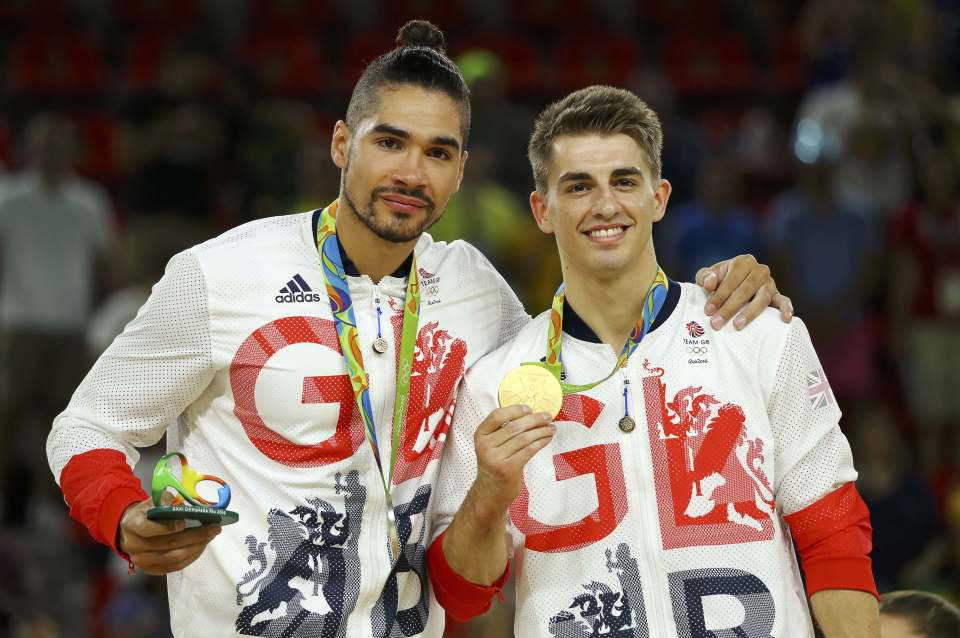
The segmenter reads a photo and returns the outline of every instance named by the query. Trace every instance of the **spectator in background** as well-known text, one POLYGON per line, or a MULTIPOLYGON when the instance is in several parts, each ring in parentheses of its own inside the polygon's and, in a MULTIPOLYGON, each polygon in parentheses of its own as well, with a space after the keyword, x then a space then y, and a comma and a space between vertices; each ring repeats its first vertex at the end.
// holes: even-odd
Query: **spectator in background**
POLYGON ((217 170, 223 163, 225 129, 221 121, 209 108, 199 105, 178 105, 152 119, 139 134, 132 163, 130 179, 124 197, 126 205, 135 214, 171 214, 201 220, 209 220, 215 213, 218 177, 217 170))
POLYGON ((659 225, 657 237, 658 255, 661 264, 679 280, 694 282, 698 268, 741 254, 754 254, 763 262, 763 241, 758 217, 754 212, 740 205, 740 175, 736 160, 728 154, 720 153, 702 161, 699 173, 696 198, 684 204, 671 208, 659 225))
POLYGON ((3 484, 3 524, 22 525, 31 491, 30 482, 44 472, 43 446, 47 424, 63 409, 86 368, 84 334, 90 314, 106 286, 106 267, 113 242, 113 223, 110 199, 101 187, 75 175, 76 141, 71 122, 58 115, 48 113, 35 116, 25 127, 23 138, 27 167, 13 178, 0 201, 0 422, 0 476, 3 484), (44 427, 26 427, 32 420, 44 427))
POLYGON ((880 614, 881 638, 955 638, 960 635, 960 610, 948 601, 934 594, 918 591, 897 591, 883 594, 880 600, 880 614))
POLYGON ((891 292, 889 296, 889 312, 892 348, 902 366, 911 410, 926 436, 928 455, 941 447, 940 434, 948 427, 960 427, 960 371, 956 368, 960 355, 960 187, 958 181, 960 174, 956 163, 946 153, 936 152, 927 159, 919 172, 921 196, 901 211, 891 224, 891 292))
POLYGON ((876 384, 874 361, 879 344, 876 331, 868 320, 868 301, 878 281, 878 261, 882 237, 871 215, 850 209, 838 200, 835 190, 834 164, 821 160, 811 164, 800 162, 798 166, 798 185, 775 198, 768 213, 766 233, 767 253, 773 256, 774 270, 784 272, 790 290, 798 306, 804 308, 804 317, 834 390, 842 396, 864 397, 876 384))
MULTIPOLYGON (((495 159, 493 178, 515 192, 528 193, 531 189, 532 179, 526 157, 530 124, 534 114, 527 107, 507 99, 507 77, 502 61, 490 51, 479 49, 471 49, 458 56, 456 61, 471 91, 471 158, 481 149, 488 149, 495 159)), ((467 174, 473 174, 473 159, 471 161, 471 169, 467 174)))
POLYGON ((882 405, 869 404, 854 422, 852 445, 859 473, 857 486, 870 511, 873 530, 873 571, 880 591, 906 587, 927 589, 938 586, 947 561, 949 549, 944 524, 939 514, 932 490, 912 458, 912 452, 897 424, 893 413, 882 405))
POLYGON ((660 117, 666 142, 662 157, 662 174, 670 181, 672 188, 670 202, 673 207, 682 204, 695 197, 698 171, 708 151, 707 136, 699 123, 682 115, 677 106, 677 98, 674 87, 666 73, 659 68, 651 66, 635 73, 631 78, 628 87, 641 97, 660 117))

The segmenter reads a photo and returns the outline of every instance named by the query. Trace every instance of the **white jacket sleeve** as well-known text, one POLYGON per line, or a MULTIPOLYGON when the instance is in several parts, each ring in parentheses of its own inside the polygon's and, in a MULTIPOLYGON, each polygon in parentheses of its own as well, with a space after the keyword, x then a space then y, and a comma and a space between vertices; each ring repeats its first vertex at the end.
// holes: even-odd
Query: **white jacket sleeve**
POLYGON ((767 404, 776 444, 774 493, 776 502, 785 516, 804 508, 856 478, 849 443, 839 427, 841 413, 803 322, 795 318, 787 328, 787 333, 778 352, 764 351, 763 360, 778 362, 767 404))
POLYGON ((213 375, 206 284, 196 256, 188 250, 172 258, 163 277, 154 287, 151 295, 134 319, 101 356, 76 391, 65 411, 56 418, 47 442, 47 455, 52 472, 59 483, 63 469, 73 457, 95 450, 116 450, 125 454, 128 464, 133 465, 139 457, 135 448, 148 446, 158 441, 166 428, 205 390, 213 375))

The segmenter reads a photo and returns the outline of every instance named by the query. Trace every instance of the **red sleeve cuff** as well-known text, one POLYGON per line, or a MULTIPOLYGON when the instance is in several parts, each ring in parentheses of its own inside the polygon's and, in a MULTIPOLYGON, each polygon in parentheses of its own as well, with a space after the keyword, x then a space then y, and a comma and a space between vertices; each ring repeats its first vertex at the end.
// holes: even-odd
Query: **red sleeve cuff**
POLYGON ((501 592, 509 577, 510 567, 509 562, 499 579, 489 586, 478 585, 465 579, 452 569, 448 563, 442 547, 444 532, 434 540, 428 551, 427 560, 428 573, 436 598, 450 616, 456 620, 463 622, 483 614, 490 609, 493 597, 501 592))
POLYGON ((122 514, 130 504, 145 500, 147 496, 138 479, 127 464, 125 456, 117 450, 96 449, 72 457, 60 474, 60 485, 69 508, 71 517, 85 526, 95 540, 109 547, 125 559, 129 558, 117 550, 117 532, 122 514))
POLYGON ((804 509, 785 517, 797 546, 800 562, 805 575, 808 597, 819 591, 834 589, 843 589, 865 591, 879 598, 873 575, 869 554, 872 548, 872 529, 867 507, 858 493, 853 483, 849 483, 828 494, 804 509))

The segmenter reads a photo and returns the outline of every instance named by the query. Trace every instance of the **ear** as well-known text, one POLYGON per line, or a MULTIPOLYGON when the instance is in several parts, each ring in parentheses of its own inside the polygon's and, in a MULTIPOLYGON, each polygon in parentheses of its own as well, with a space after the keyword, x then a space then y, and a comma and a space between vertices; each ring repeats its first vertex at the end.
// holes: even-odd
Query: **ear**
POLYGON ((464 175, 465 165, 469 155, 468 151, 464 150, 461 157, 455 192, 459 192, 462 181, 464 175))
POLYGON ((652 221, 657 222, 661 220, 664 216, 669 197, 672 191, 672 185, 665 179, 660 179, 653 190, 653 194, 656 207, 652 221))
POLYGON ((529 199, 531 210, 537 224, 541 231, 548 234, 552 234, 554 230, 548 216, 548 207, 546 199, 540 192, 535 190, 531 194, 529 199))
POLYGON ((334 163, 338 168, 342 169, 346 167, 352 133, 344 120, 338 120, 335 125, 331 142, 331 156, 334 163))

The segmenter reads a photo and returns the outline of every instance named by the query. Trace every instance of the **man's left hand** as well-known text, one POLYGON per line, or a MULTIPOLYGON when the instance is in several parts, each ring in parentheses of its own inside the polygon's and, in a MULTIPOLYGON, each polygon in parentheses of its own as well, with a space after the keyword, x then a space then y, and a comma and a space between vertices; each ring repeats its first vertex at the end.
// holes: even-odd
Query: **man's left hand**
POLYGON ((734 325, 738 331, 755 319, 768 306, 776 308, 780 311, 781 319, 787 323, 793 318, 793 307, 790 298, 779 292, 768 266, 758 263, 754 255, 741 255, 701 269, 697 272, 696 281, 709 295, 704 312, 711 317, 711 328, 718 330, 737 314, 734 325))

